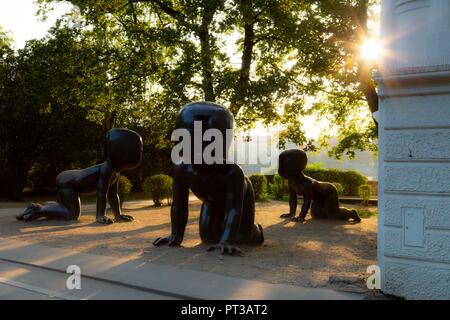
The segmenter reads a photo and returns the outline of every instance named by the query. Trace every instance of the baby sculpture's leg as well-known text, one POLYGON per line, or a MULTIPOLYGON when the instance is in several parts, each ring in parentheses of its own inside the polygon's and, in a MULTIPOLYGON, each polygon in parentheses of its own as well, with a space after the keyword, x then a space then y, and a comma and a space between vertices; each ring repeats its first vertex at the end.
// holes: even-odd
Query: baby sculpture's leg
POLYGON ((80 216, 81 210, 81 205, 80 200, 78 195, 71 187, 65 187, 58 190, 57 198, 58 202, 46 203, 41 205, 39 204, 30 204, 25 211, 21 215, 17 216, 18 220, 32 221, 42 217, 58 220, 76 220, 80 216))
POLYGON ((326 201, 326 210, 330 218, 333 218, 347 221, 351 219, 358 222, 361 221, 356 211, 357 210, 351 210, 343 207, 339 207, 339 203, 337 191, 334 187, 329 189, 333 191, 331 192, 330 192, 329 196, 326 201))
POLYGON ((255 196, 252 188, 247 188, 246 194, 244 195, 242 216, 241 221, 240 227, 238 232, 238 236, 237 243, 254 244, 260 244, 264 242, 263 229, 261 225, 255 222, 255 196))
POLYGON ((206 203, 203 203, 201 209, 199 225, 200 237, 204 243, 215 243, 219 242, 223 232, 224 214, 224 210, 206 203))
POLYGON ((352 219, 356 222, 360 222, 361 220, 356 211, 357 210, 351 209, 353 210, 342 207, 340 207, 336 216, 339 219, 348 221, 348 220, 352 219))
POLYGON ((324 219, 328 218, 327 207, 324 202, 314 201, 313 202, 311 206, 311 214, 312 218, 315 218, 324 219))

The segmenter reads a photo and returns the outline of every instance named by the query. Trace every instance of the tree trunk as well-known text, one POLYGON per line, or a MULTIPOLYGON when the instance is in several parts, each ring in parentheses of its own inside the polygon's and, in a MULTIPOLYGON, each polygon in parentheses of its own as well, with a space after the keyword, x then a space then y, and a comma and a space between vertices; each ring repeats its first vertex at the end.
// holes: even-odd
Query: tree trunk
POLYGON ((203 79, 202 82, 202 88, 204 95, 204 100, 214 102, 215 98, 213 76, 213 53, 211 49, 211 41, 210 32, 209 32, 214 15, 218 8, 218 1, 205 1, 203 9, 202 18, 202 22, 199 28, 198 32, 198 36, 200 41, 202 74, 203 79))
MULTIPOLYGON (((371 76, 371 67, 365 62, 361 59, 358 59, 358 71, 360 82, 360 88, 364 95, 367 101, 370 110, 372 114, 378 110, 378 95, 375 86, 374 82, 371 76)), ((362 44, 368 37, 368 30, 367 26, 368 16, 368 0, 359 0, 359 8, 358 12, 356 16, 356 23, 357 43, 362 44)), ((359 51, 354 54, 359 54, 359 51)), ((374 118, 375 124, 376 122, 374 118)))
POLYGON ((243 18, 245 22, 244 27, 244 40, 241 66, 238 85, 236 92, 231 105, 231 111, 235 117, 236 117, 245 102, 246 94, 247 94, 250 80, 250 72, 252 61, 253 51, 255 43, 255 39, 253 15, 251 8, 248 8, 248 4, 246 0, 243 0, 241 4, 242 6, 242 12, 243 18))

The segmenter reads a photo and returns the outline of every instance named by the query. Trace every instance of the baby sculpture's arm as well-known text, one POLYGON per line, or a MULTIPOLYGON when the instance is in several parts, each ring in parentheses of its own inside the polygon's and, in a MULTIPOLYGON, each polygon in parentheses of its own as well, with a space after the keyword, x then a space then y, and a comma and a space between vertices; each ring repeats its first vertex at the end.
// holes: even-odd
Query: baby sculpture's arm
POLYGON ((312 203, 313 191, 313 181, 307 177, 306 176, 303 182, 303 196, 304 198, 302 207, 299 216, 293 219, 294 221, 303 222, 310 208, 312 203))
POLYGON ((244 193, 244 176, 241 170, 234 170, 230 175, 230 179, 226 188, 225 219, 224 231, 220 240, 219 243, 209 248, 208 251, 217 249, 221 251, 222 254, 228 253, 232 254, 242 252, 238 247, 234 247, 231 243, 235 241, 239 230, 243 207, 244 193))
POLYGON ((152 243, 156 246, 159 246, 167 244, 170 246, 177 246, 182 243, 189 213, 188 209, 189 201, 189 186, 184 181, 183 177, 186 169, 182 166, 175 166, 173 173, 173 200, 171 210, 171 221, 172 231, 170 235, 166 237, 159 237, 152 243))
POLYGON ((297 195, 296 191, 291 187, 293 186, 289 186, 289 206, 290 210, 289 213, 282 214, 280 217, 283 218, 294 218, 297 208, 297 203, 298 205, 297 199, 297 195))
POLYGON ((109 189, 109 183, 111 176, 114 172, 110 165, 108 163, 104 163, 99 169, 100 170, 99 174, 97 192, 97 203, 96 222, 103 224, 111 224, 114 222, 110 218, 106 217, 105 213, 106 209, 106 200, 109 189))
POLYGON ((126 215, 121 215, 120 199, 118 195, 119 182, 119 178, 117 178, 117 181, 112 184, 109 188, 107 195, 110 206, 114 214, 115 219, 113 220, 116 222, 127 222, 132 221, 134 220, 132 216, 126 215))

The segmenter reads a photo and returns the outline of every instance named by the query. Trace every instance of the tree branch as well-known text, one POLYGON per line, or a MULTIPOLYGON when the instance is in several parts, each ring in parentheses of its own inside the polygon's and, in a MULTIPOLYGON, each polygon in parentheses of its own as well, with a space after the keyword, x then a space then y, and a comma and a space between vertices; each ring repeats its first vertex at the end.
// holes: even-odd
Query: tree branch
POLYGON ((131 4, 132 3, 149 2, 153 4, 157 4, 160 9, 173 18, 180 21, 184 21, 184 18, 182 14, 178 11, 174 9, 170 6, 166 4, 161 1, 157 0, 130 0, 131 4))

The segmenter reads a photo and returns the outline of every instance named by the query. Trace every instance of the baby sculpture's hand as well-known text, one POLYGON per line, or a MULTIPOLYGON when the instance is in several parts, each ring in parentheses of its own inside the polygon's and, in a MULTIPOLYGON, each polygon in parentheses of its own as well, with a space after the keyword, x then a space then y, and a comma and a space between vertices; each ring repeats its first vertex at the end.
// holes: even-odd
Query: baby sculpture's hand
POLYGON ((168 244, 170 246, 179 246, 183 240, 172 234, 170 236, 166 237, 160 237, 156 239, 153 243, 154 246, 160 246, 168 244))

